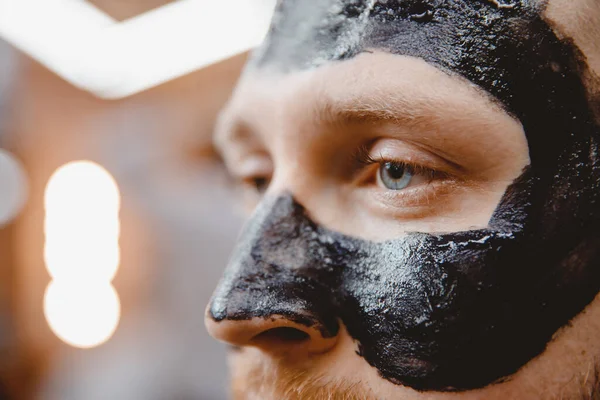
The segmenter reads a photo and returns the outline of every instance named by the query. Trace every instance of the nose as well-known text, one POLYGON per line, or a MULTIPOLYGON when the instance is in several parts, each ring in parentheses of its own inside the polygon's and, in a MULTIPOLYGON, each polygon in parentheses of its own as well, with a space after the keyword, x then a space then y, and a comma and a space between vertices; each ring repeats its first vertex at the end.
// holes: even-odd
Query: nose
POLYGON ((238 346, 251 346, 259 348, 267 353, 309 355, 327 352, 336 345, 339 328, 330 284, 336 279, 331 275, 332 265, 324 265, 325 251, 319 244, 319 229, 308 217, 303 207, 296 203, 289 194, 265 203, 244 228, 232 257, 206 311, 205 322, 208 332, 217 339, 238 346))
POLYGON ((246 320, 229 320, 215 321, 208 308, 205 323, 208 331, 214 338, 235 346, 246 347, 256 347, 269 354, 278 355, 294 354, 299 355, 311 355, 325 353, 334 347, 337 341, 337 335, 331 335, 314 326, 308 326, 295 322, 284 316, 275 315, 264 318, 257 317, 246 320))

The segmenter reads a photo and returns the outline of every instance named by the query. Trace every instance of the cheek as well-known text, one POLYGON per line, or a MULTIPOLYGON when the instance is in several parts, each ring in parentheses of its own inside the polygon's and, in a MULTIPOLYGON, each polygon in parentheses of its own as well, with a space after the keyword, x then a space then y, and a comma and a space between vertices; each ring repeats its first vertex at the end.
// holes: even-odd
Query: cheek
POLYGON ((311 218, 323 226, 346 235, 371 241, 383 241, 401 238, 411 232, 439 233, 448 232, 456 232, 486 228, 509 183, 501 182, 488 182, 484 185, 458 185, 450 184, 445 187, 439 186, 435 189, 424 189, 425 193, 407 194, 375 187, 360 187, 331 184, 318 190, 314 187, 306 192, 298 191, 294 194, 310 211, 311 218), (413 204, 406 206, 407 197, 413 197, 413 204))
MULTIPOLYGON (((538 182, 526 173, 506 193, 511 204, 504 204, 514 225, 513 231, 507 232, 506 215, 497 214, 502 231, 477 230, 445 235, 411 234, 393 241, 374 243, 330 231, 316 224, 289 194, 271 200, 255 217, 246 229, 245 239, 233 259, 213 303, 212 316, 218 321, 227 318, 265 318, 271 315, 285 315, 292 321, 306 321, 306 315, 313 315, 312 326, 329 335, 336 335, 340 319, 358 345, 358 353, 388 381, 422 390, 466 390, 485 386, 496 380, 513 374, 534 357, 541 353, 554 333, 588 304, 597 292, 597 284, 585 286, 585 282, 597 282, 595 268, 560 269, 561 259, 571 247, 566 244, 553 248, 541 248, 535 232, 526 234, 520 230, 523 213, 514 214, 527 200, 531 182, 538 182), (562 273, 559 286, 554 273, 562 273)), ((595 265, 600 258, 595 241, 591 241, 578 251, 580 265, 595 265)))

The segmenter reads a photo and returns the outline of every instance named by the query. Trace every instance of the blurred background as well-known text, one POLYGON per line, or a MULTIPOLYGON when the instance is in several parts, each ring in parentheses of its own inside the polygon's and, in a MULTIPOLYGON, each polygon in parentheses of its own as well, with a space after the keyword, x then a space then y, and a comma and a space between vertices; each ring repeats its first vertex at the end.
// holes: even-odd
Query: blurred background
MULTIPOLYGON (((20 11, 26 0, 0 0, 0 352, 0 399, 86 400, 227 399, 226 348, 207 336, 203 324, 204 309, 226 263, 242 221, 233 192, 210 140, 217 112, 231 94, 246 59, 248 42, 241 43, 251 26, 264 29, 265 19, 254 19, 233 3, 213 0, 44 0, 48 10, 40 14, 29 6, 20 11), (111 27, 151 15, 157 19, 177 16, 172 7, 194 2, 199 11, 208 3, 227 8, 221 16, 231 36, 195 37, 198 26, 181 21, 179 43, 158 43, 169 31, 136 32, 118 62, 135 70, 129 77, 89 70, 87 53, 70 50, 61 60, 43 41, 65 26, 58 19, 44 29, 14 20, 24 12, 36 13, 35 18, 59 18, 62 11, 82 6, 111 27), (182 62, 174 55, 160 55, 160 47, 182 49, 182 62), (162 71, 154 71, 151 58, 144 59, 144 51, 163 60, 162 71), (110 86, 96 82, 103 73, 111 78, 110 86), (184 60, 190 51, 198 52, 199 58, 184 60), (247 20, 243 27, 236 20, 239 15, 247 20)), ((268 13, 273 2, 261 0, 247 0, 262 13, 268 13)), ((85 13, 69 16, 85 28, 85 13)), ((65 41, 78 37, 78 32, 62 32, 65 41)), ((117 57, 107 49, 97 49, 105 57, 117 57)), ((86 43, 86 50, 98 44, 86 43)))

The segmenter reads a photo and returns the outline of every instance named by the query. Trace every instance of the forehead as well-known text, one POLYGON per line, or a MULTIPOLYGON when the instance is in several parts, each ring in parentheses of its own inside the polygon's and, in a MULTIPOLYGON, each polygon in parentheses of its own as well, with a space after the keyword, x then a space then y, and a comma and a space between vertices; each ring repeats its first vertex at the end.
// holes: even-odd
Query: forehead
POLYGON ((317 0, 307 1, 281 0, 274 16, 271 32, 265 45, 255 58, 255 66, 268 66, 283 69, 308 68, 333 60, 347 59, 369 48, 375 48, 420 57, 443 66, 458 65, 465 62, 464 58, 470 54, 485 64, 484 58, 497 48, 498 41, 522 38, 534 28, 530 23, 539 18, 540 10, 538 3, 530 0, 517 0, 506 3, 502 0, 317 0))
MULTIPOLYGON (((419 58, 394 55, 386 52, 374 51, 367 54, 361 54, 340 64, 328 64, 314 70, 299 71, 282 74, 265 73, 259 70, 246 75, 221 115, 216 131, 216 144, 223 150, 229 143, 250 132, 276 133, 279 138, 290 139, 298 129, 290 129, 289 125, 306 127, 296 139, 305 140, 310 132, 315 135, 318 130, 311 130, 315 125, 324 124, 334 126, 340 122, 353 123, 389 122, 413 127, 417 125, 435 131, 439 130, 438 124, 451 124, 444 130, 450 132, 475 126, 487 132, 500 123, 507 130, 513 129, 522 135, 520 124, 503 111, 497 102, 486 93, 464 79, 449 76, 419 58)), ((338 140, 345 141, 351 139, 343 134, 338 140)))
POLYGON ((493 97, 510 114, 523 123, 529 141, 544 141, 544 134, 536 139, 535 129, 541 118, 549 113, 556 116, 550 128, 560 121, 570 120, 573 115, 589 109, 588 96, 585 82, 588 68, 586 57, 570 38, 556 36, 554 22, 546 17, 548 2, 529 0, 313 0, 309 1, 281 0, 278 5, 269 34, 262 47, 256 51, 247 67, 246 78, 252 78, 257 70, 265 74, 288 74, 295 71, 312 70, 351 59, 362 53, 383 52, 421 59, 447 74, 469 81, 493 97))
POLYGON ((278 5, 270 33, 261 49, 256 52, 248 68, 282 72, 315 68, 330 62, 350 59, 361 53, 377 50, 419 58, 450 74, 462 76, 485 90, 504 103, 509 111, 515 112, 518 105, 510 104, 523 76, 541 75, 552 64, 558 69, 571 67, 563 65, 570 62, 554 33, 542 17, 540 3, 530 0, 470 0, 315 0, 310 1, 282 0, 278 5))

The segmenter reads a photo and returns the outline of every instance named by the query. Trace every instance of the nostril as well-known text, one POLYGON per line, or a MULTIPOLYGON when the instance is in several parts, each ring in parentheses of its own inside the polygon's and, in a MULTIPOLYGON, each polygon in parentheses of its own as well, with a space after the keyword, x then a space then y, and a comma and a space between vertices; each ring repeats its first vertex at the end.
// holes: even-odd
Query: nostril
POLYGON ((256 343, 273 342, 285 343, 289 344, 298 343, 308 340, 311 336, 309 334, 298 329, 289 327, 279 327, 267 330, 255 336, 252 341, 256 343))
POLYGON ((256 347, 264 352, 279 356, 295 354, 301 356, 308 354, 320 354, 328 351, 334 347, 338 339, 337 325, 328 330, 320 324, 305 325, 297 323, 283 316, 275 314, 268 318, 256 317, 245 320, 227 319, 217 320, 208 308, 205 321, 207 329, 212 336, 235 347, 232 349, 239 349, 247 347, 256 347))

